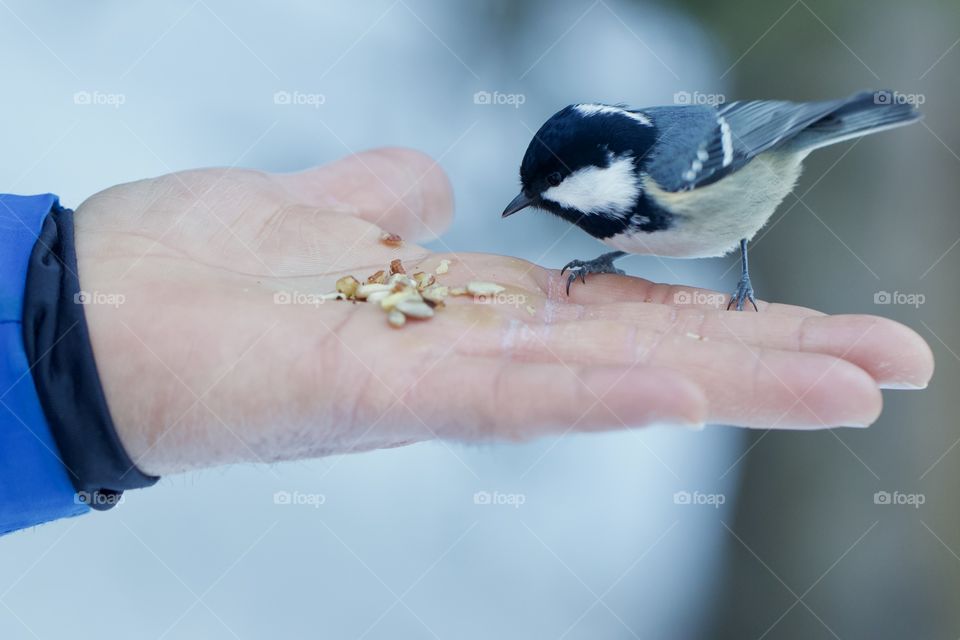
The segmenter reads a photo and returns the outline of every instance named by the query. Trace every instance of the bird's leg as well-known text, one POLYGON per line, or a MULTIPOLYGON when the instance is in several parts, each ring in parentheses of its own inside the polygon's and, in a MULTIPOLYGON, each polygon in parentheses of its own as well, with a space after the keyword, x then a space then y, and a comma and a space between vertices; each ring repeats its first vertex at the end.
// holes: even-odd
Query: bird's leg
POLYGON ((622 251, 607 252, 592 260, 587 261, 573 260, 566 264, 561 271, 562 276, 568 269, 572 272, 568 277, 566 288, 567 293, 569 296, 570 285, 579 277, 584 284, 585 280, 587 274, 595 274, 608 273, 624 275, 624 271, 616 268, 613 262, 627 253, 622 251))
POLYGON ((758 311, 750 278, 748 268, 747 239, 741 239, 740 244, 742 263, 741 277, 736 290, 732 295, 730 301, 727 306, 728 311, 736 302, 736 311, 742 311, 746 300, 749 300, 756 312, 758 311))

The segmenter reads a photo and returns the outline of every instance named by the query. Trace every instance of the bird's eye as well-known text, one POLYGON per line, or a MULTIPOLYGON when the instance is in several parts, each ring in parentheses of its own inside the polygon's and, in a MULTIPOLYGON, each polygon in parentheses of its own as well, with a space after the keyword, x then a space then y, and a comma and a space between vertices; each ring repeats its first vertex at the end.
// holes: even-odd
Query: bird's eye
POLYGON ((546 179, 548 183, 552 186, 558 186, 562 180, 562 175, 558 172, 554 172, 549 174, 546 179))

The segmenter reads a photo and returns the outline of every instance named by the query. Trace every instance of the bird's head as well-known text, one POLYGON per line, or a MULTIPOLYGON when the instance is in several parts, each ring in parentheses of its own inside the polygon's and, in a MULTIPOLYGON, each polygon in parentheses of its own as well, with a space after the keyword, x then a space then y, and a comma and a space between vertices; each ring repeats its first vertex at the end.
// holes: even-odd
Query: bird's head
POLYGON ((574 222, 586 216, 624 217, 633 209, 641 193, 639 164, 654 140, 653 128, 649 120, 641 114, 618 107, 594 104, 579 104, 566 107, 554 115, 542 126, 528 146, 520 168, 521 192, 504 210, 502 216, 507 217, 528 207, 542 208, 574 222))

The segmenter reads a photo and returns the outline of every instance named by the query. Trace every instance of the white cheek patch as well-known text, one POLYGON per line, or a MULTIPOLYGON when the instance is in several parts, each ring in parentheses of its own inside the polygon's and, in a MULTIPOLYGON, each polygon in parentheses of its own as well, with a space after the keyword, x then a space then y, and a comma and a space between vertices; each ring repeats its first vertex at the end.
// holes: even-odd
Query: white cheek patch
POLYGON ((579 169, 568 176, 558 185, 548 188, 540 196, 567 208, 587 214, 603 214, 623 218, 633 209, 641 190, 639 178, 635 169, 632 155, 612 156, 607 167, 590 166, 579 169))

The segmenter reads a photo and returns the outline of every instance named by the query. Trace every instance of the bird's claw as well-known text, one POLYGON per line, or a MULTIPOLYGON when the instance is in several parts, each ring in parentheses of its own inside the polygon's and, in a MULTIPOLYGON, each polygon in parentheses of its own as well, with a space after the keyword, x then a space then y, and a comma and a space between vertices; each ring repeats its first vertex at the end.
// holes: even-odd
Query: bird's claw
POLYGON ((576 281, 579 274, 581 282, 585 284, 586 271, 582 270, 572 270, 567 280, 566 289, 566 293, 569 297, 571 284, 576 281))
POLYGON ((728 311, 732 305, 736 304, 735 310, 742 311, 747 300, 751 303, 756 312, 758 308, 754 297, 754 293, 749 276, 743 276, 739 282, 736 290, 731 296, 731 298, 727 306, 728 311))
POLYGON ((577 260, 573 260, 566 264, 561 270, 561 275, 564 275, 567 270, 571 270, 567 278, 566 288, 566 292, 569 297, 571 284, 579 277, 582 283, 586 284, 586 274, 592 274, 609 273, 614 274, 625 275, 624 271, 613 266, 613 260, 602 256, 596 259, 587 261, 577 260))

